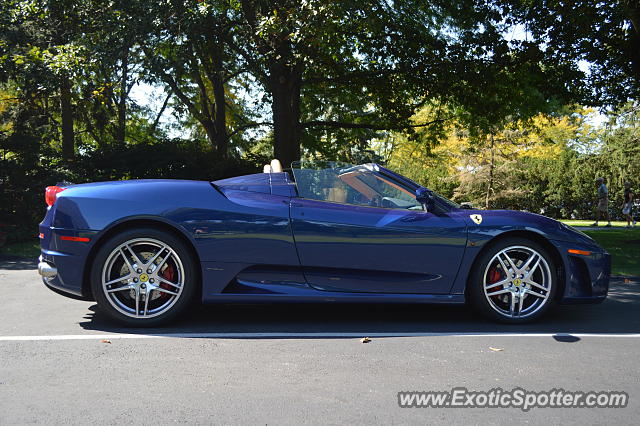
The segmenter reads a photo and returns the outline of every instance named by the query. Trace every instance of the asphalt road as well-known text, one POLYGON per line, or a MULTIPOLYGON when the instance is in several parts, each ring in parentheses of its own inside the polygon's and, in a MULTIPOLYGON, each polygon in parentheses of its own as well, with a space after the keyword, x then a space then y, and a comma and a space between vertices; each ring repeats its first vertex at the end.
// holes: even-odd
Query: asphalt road
POLYGON ((171 423, 230 424, 409 424, 430 422, 503 424, 564 422, 594 424, 612 423, 635 424, 640 413, 640 282, 614 281, 608 300, 599 305, 558 307, 537 324, 522 326, 499 325, 485 321, 464 307, 448 306, 317 305, 227 306, 198 307, 173 327, 151 330, 129 329, 113 326, 95 308, 95 304, 64 298, 43 287, 30 261, 0 261, 0 424, 42 423, 49 424, 166 424, 171 423), (523 388, 527 390, 626 391, 630 399, 627 408, 535 408, 527 412, 514 408, 399 408, 398 391, 447 391, 455 387, 483 390, 523 388), (360 337, 371 336, 371 343, 360 343, 360 337))

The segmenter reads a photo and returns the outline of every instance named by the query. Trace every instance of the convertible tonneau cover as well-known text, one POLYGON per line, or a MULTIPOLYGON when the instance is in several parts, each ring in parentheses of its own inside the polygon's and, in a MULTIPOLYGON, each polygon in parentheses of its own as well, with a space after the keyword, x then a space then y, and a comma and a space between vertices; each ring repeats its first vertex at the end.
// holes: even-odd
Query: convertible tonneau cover
POLYGON ((287 172, 260 173, 218 180, 211 183, 224 192, 230 190, 255 192, 276 195, 286 196, 288 197, 297 195, 294 183, 287 172))

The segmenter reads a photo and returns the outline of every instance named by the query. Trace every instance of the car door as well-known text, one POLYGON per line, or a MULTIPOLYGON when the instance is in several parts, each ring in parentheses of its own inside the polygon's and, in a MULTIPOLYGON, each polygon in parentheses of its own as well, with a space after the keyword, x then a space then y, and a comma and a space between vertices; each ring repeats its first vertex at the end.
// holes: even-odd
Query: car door
POLYGON ((345 189, 333 187, 323 193, 333 195, 314 199, 304 197, 310 193, 299 187, 310 183, 304 179, 298 179, 300 197, 291 199, 290 212, 293 235, 304 274, 309 285, 325 291, 440 294, 448 293, 457 274, 466 243, 466 225, 462 220, 451 217, 445 212, 436 213, 400 208, 350 204, 344 195, 345 189))

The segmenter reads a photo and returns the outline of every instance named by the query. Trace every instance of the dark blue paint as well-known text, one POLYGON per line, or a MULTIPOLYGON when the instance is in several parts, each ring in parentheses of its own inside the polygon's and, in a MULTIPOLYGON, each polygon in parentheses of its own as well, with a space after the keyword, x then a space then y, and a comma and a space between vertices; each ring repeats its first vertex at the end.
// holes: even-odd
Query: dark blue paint
POLYGON ((291 220, 301 264, 309 283, 319 289, 358 292, 365 292, 439 294, 448 293, 455 278, 466 243, 466 226, 463 220, 445 215, 439 216, 423 211, 392 209, 349 205, 304 199, 292 201, 291 220))
MULTIPOLYGON (((71 186, 60 194, 40 225, 42 256, 58 267, 59 275, 47 284, 68 293, 87 296, 86 269, 91 264, 90 252, 112 228, 133 220, 151 220, 174 228, 192 244, 202 266, 204 302, 339 301, 445 303, 463 303, 467 278, 474 261, 485 245, 502 234, 515 231, 535 233, 557 248, 556 263, 563 265, 565 288, 561 299, 565 303, 599 302, 607 295, 610 266, 610 256, 587 236, 544 216, 514 211, 483 211, 461 210, 440 202, 434 212, 389 209, 332 203, 298 198, 295 186, 287 173, 261 173, 213 182, 162 180, 107 182, 71 186), (60 235, 90 237, 89 243, 62 241, 60 235), (591 250, 591 256, 570 256, 567 249, 591 250), (478 226, 468 216, 475 213, 481 214, 484 220, 478 226)), ((380 172, 416 191, 418 184, 381 167, 380 172)))
POLYGON ((463 294, 467 283, 467 277, 475 259, 484 246, 497 236, 509 232, 528 232, 536 234, 549 242, 556 250, 555 263, 563 267, 564 292, 561 296, 561 303, 584 303, 589 299, 594 303, 603 300, 607 294, 610 275, 610 255, 587 235, 557 221, 547 217, 535 214, 517 211, 499 210, 478 211, 461 209, 451 213, 462 218, 468 223, 468 238, 467 249, 460 268, 461 272, 455 282, 451 290, 452 294, 463 294), (583 279, 579 279, 580 274, 575 269, 575 264, 570 261, 569 249, 574 249, 593 252, 590 256, 577 256, 587 267, 590 273, 583 279), (470 218, 470 214, 482 214, 483 220, 481 224, 477 226, 470 218), (593 288, 592 296, 585 296, 579 289, 584 287, 593 288), (577 297, 582 298, 578 302, 577 297))

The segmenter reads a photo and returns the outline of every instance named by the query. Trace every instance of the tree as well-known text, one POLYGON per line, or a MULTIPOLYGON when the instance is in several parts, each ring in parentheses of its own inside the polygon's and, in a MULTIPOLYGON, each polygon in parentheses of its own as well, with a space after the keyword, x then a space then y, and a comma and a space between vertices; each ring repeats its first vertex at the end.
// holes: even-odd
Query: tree
POLYGON ((509 11, 513 24, 521 25, 525 30, 530 41, 541 47, 543 63, 563 64, 571 65, 575 78, 566 80, 573 91, 582 95, 581 101, 596 106, 620 106, 630 100, 640 99, 640 3, 636 0, 599 1, 593 0, 564 1, 554 0, 522 0, 502 1, 496 2, 509 11), (585 75, 580 69, 581 65, 586 65, 589 69, 585 75))
POLYGON ((452 3, 444 1, 428 2, 403 0, 391 3, 380 0, 333 2, 324 0, 267 2, 252 0, 241 0, 236 12, 241 24, 233 28, 233 46, 257 81, 261 83, 272 102, 275 156, 287 163, 300 157, 300 142, 305 140, 305 133, 328 137, 331 132, 356 135, 351 140, 357 140, 366 131, 404 130, 410 134, 413 129, 434 124, 412 122, 411 117, 424 103, 437 101, 455 107, 465 107, 467 118, 480 128, 504 119, 507 109, 511 116, 529 116, 548 109, 552 100, 570 101, 573 95, 565 89, 566 76, 561 66, 540 63, 539 48, 535 45, 509 43, 505 36, 505 11, 494 5, 472 0, 452 3))
POLYGON ((72 0, 64 0, 59 2, 36 1, 28 7, 21 7, 20 2, 3 2, 0 7, 0 13, 3 17, 0 47, 0 75, 5 83, 11 81, 15 82, 16 96, 20 98, 33 114, 41 114, 51 121, 54 116, 49 102, 56 93, 59 115, 63 158, 69 160, 73 158, 75 149, 71 78, 78 68, 81 57, 80 50, 71 43, 77 16, 72 0))
POLYGON ((243 107, 234 96, 230 96, 234 79, 238 78, 243 71, 230 51, 229 43, 231 27, 235 24, 229 17, 229 6, 226 1, 212 2, 192 1, 172 1, 167 4, 152 4, 147 24, 149 32, 142 44, 145 55, 145 64, 151 71, 153 78, 147 80, 164 83, 188 112, 203 128, 207 137, 220 156, 224 157, 228 155, 230 137, 246 128, 239 124, 244 120, 243 107))
MULTIPOLYGON (((452 120, 445 128, 442 143, 430 149, 419 139, 432 136, 427 132, 418 134, 417 141, 397 134, 394 147, 390 150, 389 164, 415 180, 457 201, 472 202, 476 207, 522 209, 559 217, 568 217, 575 211, 584 214, 583 205, 590 201, 595 170, 586 173, 579 159, 584 157, 579 152, 585 152, 603 136, 588 124, 588 116, 592 111, 580 108, 565 108, 562 112, 555 115, 540 114, 529 120, 520 120, 509 122, 501 129, 490 134, 475 134, 469 131, 464 122, 452 120)), ((435 113, 426 107, 418 114, 430 117, 435 113)))
POLYGON ((82 77, 77 80, 78 88, 79 118, 83 123, 86 130, 99 146, 125 146, 127 139, 127 119, 131 117, 133 107, 129 94, 142 73, 141 66, 141 51, 135 40, 139 40, 144 35, 142 23, 146 10, 140 2, 117 1, 110 3, 89 0, 81 3, 82 11, 82 35, 81 42, 87 51, 92 52, 91 59, 84 65, 82 77))
POLYGON ((73 159, 78 144, 86 140, 86 132, 99 145, 103 146, 111 143, 124 144, 129 90, 132 86, 130 64, 132 53, 129 39, 132 33, 130 19, 125 19, 117 4, 107 8, 101 2, 65 0, 56 2, 38 1, 26 5, 21 2, 3 2, 3 14, 7 18, 4 42, 6 53, 0 60, 0 68, 5 71, 6 82, 14 82, 18 96, 26 104, 38 109, 52 122, 59 122, 62 157, 68 160, 73 159), (56 111, 51 105, 59 106, 56 111))

